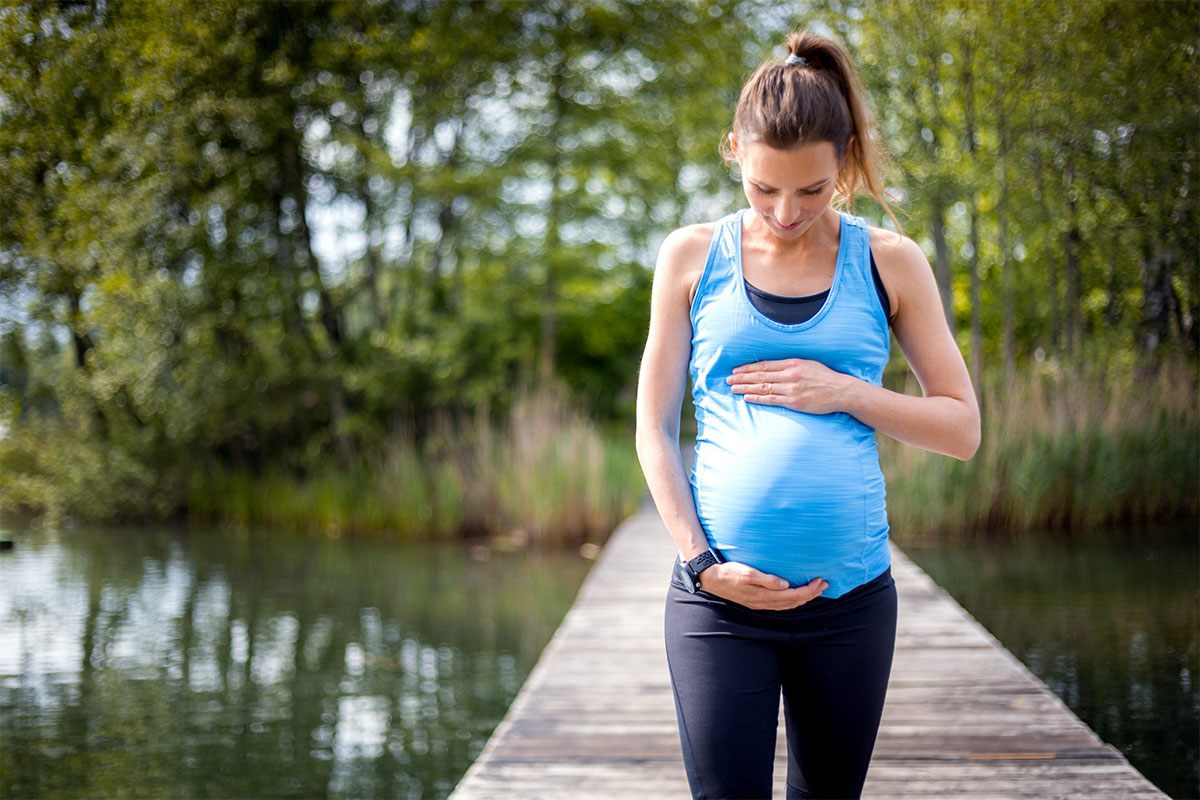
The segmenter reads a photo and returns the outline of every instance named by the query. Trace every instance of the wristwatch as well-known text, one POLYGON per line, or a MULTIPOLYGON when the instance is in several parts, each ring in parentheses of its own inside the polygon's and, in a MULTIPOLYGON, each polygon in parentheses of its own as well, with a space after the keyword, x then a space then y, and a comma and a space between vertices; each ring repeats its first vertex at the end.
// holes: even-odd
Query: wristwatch
POLYGON ((700 574, 707 568, 715 564, 726 562, 722 555, 711 547, 690 560, 684 561, 681 553, 678 569, 681 580, 688 592, 694 594, 701 585, 700 574))

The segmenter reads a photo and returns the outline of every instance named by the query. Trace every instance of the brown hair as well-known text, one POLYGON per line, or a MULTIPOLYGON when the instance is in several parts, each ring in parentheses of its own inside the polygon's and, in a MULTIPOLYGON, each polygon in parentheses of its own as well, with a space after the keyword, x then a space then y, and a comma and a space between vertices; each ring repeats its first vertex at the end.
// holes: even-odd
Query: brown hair
MULTIPOLYGON (((887 164, 886 152, 876 144, 873 114, 866 100, 866 93, 846 50, 836 42, 805 30, 788 34, 786 45, 789 55, 804 59, 804 63, 794 64, 773 60, 761 64, 745 84, 739 97, 731 129, 741 143, 758 141, 777 149, 789 149, 816 142, 828 141, 833 144, 840 166, 835 188, 837 197, 852 209, 855 196, 861 185, 882 206, 899 231, 900 227, 882 186, 882 176, 887 164)), ((720 153, 728 166, 736 163, 727 132, 720 145, 720 153)))

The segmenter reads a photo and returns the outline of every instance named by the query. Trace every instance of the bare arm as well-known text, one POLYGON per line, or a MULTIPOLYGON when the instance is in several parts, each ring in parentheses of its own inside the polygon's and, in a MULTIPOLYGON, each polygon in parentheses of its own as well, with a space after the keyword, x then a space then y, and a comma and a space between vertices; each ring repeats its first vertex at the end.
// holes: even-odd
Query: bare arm
POLYGON ((947 325, 935 280, 927 259, 913 240, 887 233, 872 242, 879 268, 893 300, 895 335, 923 391, 921 398, 895 392, 830 368, 815 360, 794 358, 754 362, 736 367, 727 379, 734 393, 742 394, 747 401, 781 406, 818 415, 841 410, 902 442, 963 460, 971 459, 980 443, 980 414, 967 368, 947 325))
POLYGON ((966 461, 973 456, 980 443, 980 413, 968 370, 946 322, 935 278, 924 254, 911 239, 884 234, 877 245, 873 241, 882 277, 885 269, 898 305, 893 326, 895 336, 922 390, 923 397, 902 394, 847 376, 842 385, 841 409, 865 423, 900 441, 966 461))
POLYGON ((652 285, 650 326, 639 375, 636 404, 636 445, 640 463, 655 504, 680 552, 689 560, 708 548, 708 543, 697 516, 688 478, 685 474, 679 447, 679 422, 691 351, 690 284, 697 279, 695 259, 699 251, 684 228, 669 234, 660 248, 652 285))

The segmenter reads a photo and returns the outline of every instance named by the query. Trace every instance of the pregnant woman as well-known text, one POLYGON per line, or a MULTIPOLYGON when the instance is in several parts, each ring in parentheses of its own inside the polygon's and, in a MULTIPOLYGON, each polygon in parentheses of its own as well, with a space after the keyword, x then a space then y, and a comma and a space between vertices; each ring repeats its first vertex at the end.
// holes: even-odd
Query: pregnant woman
POLYGON ((837 42, 800 31, 787 39, 788 58, 762 64, 742 89, 723 155, 739 169, 748 205, 714 222, 689 225, 669 233, 661 246, 654 275, 649 332, 637 390, 637 448, 652 497, 680 553, 670 578, 665 613, 666 647, 687 777, 695 798, 770 798, 780 697, 784 705, 788 753, 787 798, 859 798, 880 722, 894 652, 897 599, 890 568, 885 490, 874 437, 877 429, 907 444, 966 460, 979 446, 980 420, 970 377, 948 327, 929 262, 914 241, 836 209, 863 188, 891 214, 881 188, 880 154, 864 92, 846 51, 837 42), (921 387, 921 398, 882 388, 891 329, 921 387), (680 404, 690 374, 697 426, 694 464, 686 475, 678 444, 680 404))

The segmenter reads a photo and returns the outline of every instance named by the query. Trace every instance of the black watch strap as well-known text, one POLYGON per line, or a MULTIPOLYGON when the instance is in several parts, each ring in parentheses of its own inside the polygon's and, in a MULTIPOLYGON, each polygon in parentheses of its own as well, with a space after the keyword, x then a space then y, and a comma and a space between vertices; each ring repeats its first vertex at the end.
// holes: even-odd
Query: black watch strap
POLYGON ((699 581, 699 575, 705 569, 719 562, 713 551, 710 549, 701 553, 696 557, 687 562, 689 568, 697 578, 697 584, 699 581))
POLYGON ((712 565, 725 562, 724 557, 716 550, 710 548, 689 561, 681 561, 680 566, 681 579, 688 591, 694 593, 700 586, 700 573, 712 565))

